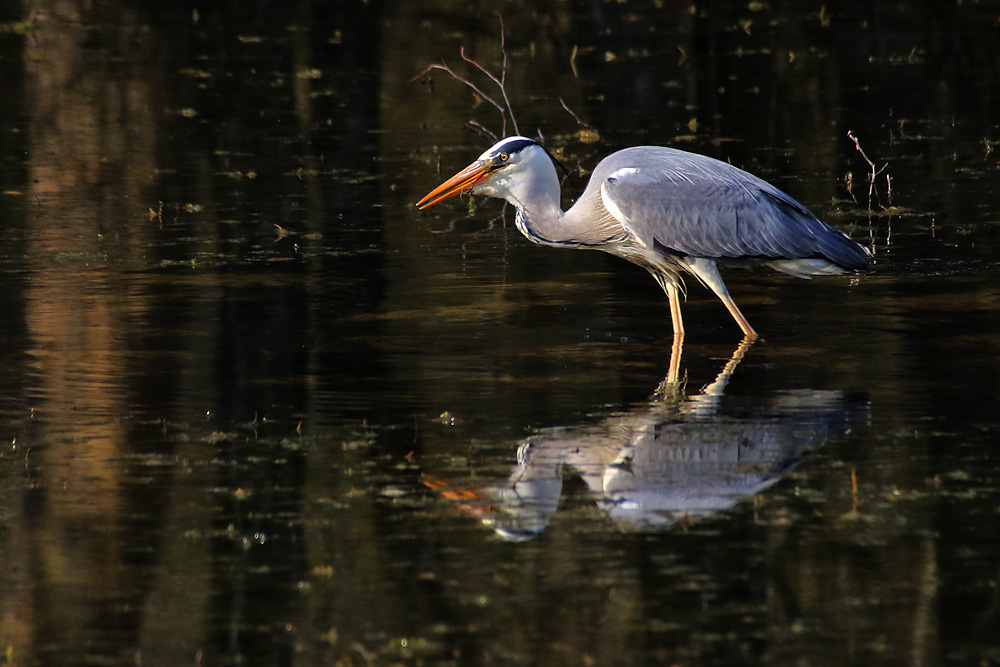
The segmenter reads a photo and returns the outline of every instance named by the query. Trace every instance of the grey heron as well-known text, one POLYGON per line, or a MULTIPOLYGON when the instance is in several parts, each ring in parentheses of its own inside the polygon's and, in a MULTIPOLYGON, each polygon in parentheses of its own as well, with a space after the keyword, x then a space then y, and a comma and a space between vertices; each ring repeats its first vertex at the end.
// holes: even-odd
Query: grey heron
POLYGON ((599 249, 646 268, 668 296, 675 342, 685 335, 679 301, 686 293, 681 273, 690 273, 717 295, 750 341, 758 337, 733 300, 719 274, 719 267, 747 267, 763 265, 799 278, 859 272, 869 265, 869 250, 820 220, 807 209, 773 185, 730 164, 709 157, 667 147, 639 146, 616 151, 598 163, 582 195, 568 211, 561 210, 559 177, 547 151, 533 139, 513 135, 496 143, 475 161, 431 191, 416 204, 421 210, 463 192, 502 198, 516 207, 516 228, 533 243, 554 247, 599 249))

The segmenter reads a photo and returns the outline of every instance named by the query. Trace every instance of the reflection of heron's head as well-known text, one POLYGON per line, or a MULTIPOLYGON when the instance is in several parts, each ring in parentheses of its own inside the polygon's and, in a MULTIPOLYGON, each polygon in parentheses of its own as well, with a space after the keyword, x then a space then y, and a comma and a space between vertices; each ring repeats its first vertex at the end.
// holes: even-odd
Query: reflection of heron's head
POLYGON ((548 470, 555 473, 546 477, 520 479, 495 491, 497 510, 493 516, 491 523, 496 534, 505 540, 516 541, 524 541, 532 538, 544 530, 558 507, 562 491, 562 480, 559 468, 548 470))

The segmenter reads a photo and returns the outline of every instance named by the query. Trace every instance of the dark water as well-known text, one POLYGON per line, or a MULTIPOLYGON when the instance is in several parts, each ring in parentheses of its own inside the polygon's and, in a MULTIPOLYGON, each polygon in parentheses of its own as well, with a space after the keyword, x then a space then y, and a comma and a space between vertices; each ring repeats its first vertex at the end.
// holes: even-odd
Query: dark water
POLYGON ((489 82, 462 62, 459 51, 501 72, 497 10, 446 2, 160 3, 122 3, 0 3, 0 186, 0 661, 9 664, 366 664, 983 665, 1000 663, 1000 316, 998 306, 1000 12, 993 3, 605 3, 504 3, 508 87, 521 133, 542 133, 568 166, 586 171, 616 147, 664 143, 728 160, 771 181, 875 250, 876 262, 864 277, 802 281, 765 273, 727 274, 730 291, 763 338, 748 349, 719 301, 692 284, 680 383, 667 383, 671 335, 666 299, 645 272, 611 257, 530 246, 495 201, 470 216, 459 201, 418 213, 412 203, 493 142, 466 129, 467 120, 500 132, 501 115, 443 72, 413 80, 428 64, 445 62, 492 94, 489 82), (869 210, 867 165, 847 136, 850 129, 880 171, 869 210))

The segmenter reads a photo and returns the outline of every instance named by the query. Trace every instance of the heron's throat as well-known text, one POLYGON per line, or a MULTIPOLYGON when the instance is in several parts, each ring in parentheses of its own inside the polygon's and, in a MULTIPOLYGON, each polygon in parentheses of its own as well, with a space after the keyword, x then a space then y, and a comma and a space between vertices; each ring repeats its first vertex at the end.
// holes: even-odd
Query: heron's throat
POLYGON ((556 247, 572 247, 580 244, 566 236, 566 231, 560 223, 563 217, 563 213, 559 206, 554 204, 550 207, 540 209, 523 207, 515 204, 516 211, 515 224, 520 232, 531 241, 537 244, 556 247))
POLYGON ((578 246, 564 220, 565 215, 560 206, 560 184, 554 167, 547 153, 538 146, 530 146, 522 151, 520 161, 508 169, 498 170, 496 177, 483 189, 483 193, 505 199, 515 207, 517 211, 515 223, 520 232, 534 243, 551 246, 578 246))

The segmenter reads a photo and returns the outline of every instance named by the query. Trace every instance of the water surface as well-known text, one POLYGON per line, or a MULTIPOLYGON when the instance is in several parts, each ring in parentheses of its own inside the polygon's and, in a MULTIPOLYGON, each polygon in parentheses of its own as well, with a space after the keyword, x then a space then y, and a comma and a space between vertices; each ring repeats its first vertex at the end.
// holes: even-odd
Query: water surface
POLYGON ((666 299, 644 271, 608 256, 535 247, 524 241, 498 202, 480 202, 473 215, 460 200, 419 213, 412 203, 491 144, 468 124, 499 132, 501 115, 445 73, 415 78, 428 64, 446 62, 487 90, 491 83, 462 62, 459 51, 500 73, 499 23, 494 12, 441 2, 302 3, 269 7, 6 5, 0 20, 6 96, 0 107, 0 444, 0 648, 10 664, 831 664, 989 664, 998 661, 998 507, 998 199, 996 11, 987 3, 801 7, 795 3, 668 3, 662 7, 565 1, 546 7, 504 2, 508 88, 521 133, 542 135, 582 183, 600 157, 622 146, 653 142, 705 153, 758 173, 876 252, 865 276, 804 281, 765 272, 726 274, 732 294, 763 339, 744 349, 727 311, 706 290, 691 284, 679 378, 669 378, 672 340, 666 299), (870 202, 866 164, 847 135, 851 130, 879 171, 870 202))

